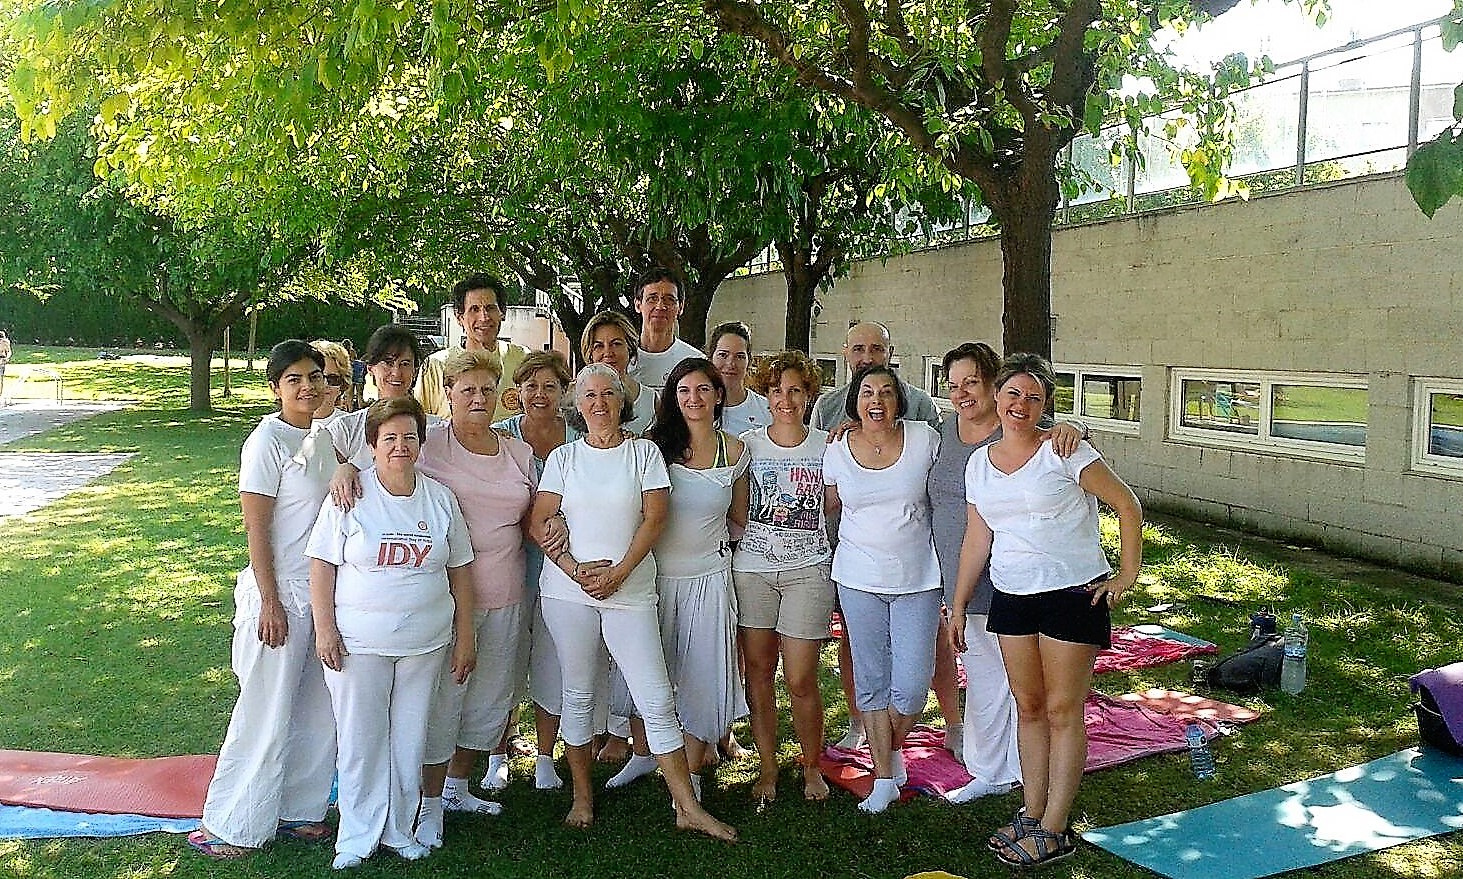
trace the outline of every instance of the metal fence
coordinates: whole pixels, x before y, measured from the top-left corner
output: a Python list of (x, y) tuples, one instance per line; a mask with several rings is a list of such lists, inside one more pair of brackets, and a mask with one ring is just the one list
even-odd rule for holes
[[(1453, 124), (1454, 89), (1463, 81), (1463, 48), (1450, 54), (1442, 48), (1440, 21), (1435, 19), (1277, 65), (1264, 82), (1232, 94), (1235, 131), (1234, 153), (1225, 169), (1226, 176), (1246, 182), (1255, 193), (1402, 169), (1415, 148)], [(1137, 143), (1138, 160), (1113, 149), (1126, 132), (1118, 125), (1076, 138), (1066, 151), (1067, 163), (1089, 183), (1082, 193), (1062, 201), (1057, 217), (1057, 225), (1070, 225), (1201, 201), (1177, 155), (1188, 144), (1164, 139), (1166, 114), (1152, 118)], [(993, 235), (985, 208), (973, 204), (963, 219), (912, 240), (916, 247), (941, 245)], [(750, 274), (781, 270), (775, 250), (770, 247), (746, 266)]]

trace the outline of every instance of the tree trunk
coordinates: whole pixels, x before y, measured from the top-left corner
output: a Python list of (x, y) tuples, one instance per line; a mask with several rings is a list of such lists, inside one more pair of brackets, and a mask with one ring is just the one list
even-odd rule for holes
[(190, 349), (190, 382), (189, 409), (196, 412), (211, 412), (211, 359), (219, 341), (219, 331), (215, 328), (195, 328), (186, 330)]
[(1052, 347), (1051, 303), (1051, 272), (1052, 230), (1060, 193), (1053, 172), (1049, 172), (1044, 179), (1012, 184), (1007, 191), (1007, 198), (992, 199), (992, 211), (1000, 225), (1000, 238), (1004, 267), (1003, 346), (1006, 354), (1022, 352), (1039, 354), (1050, 359)]
[(786, 329), (784, 345), (788, 349), (810, 353), (810, 348), (813, 318), (812, 313), (817, 287), (826, 271), (820, 272), (815, 266), (810, 264), (808, 252), (787, 241), (777, 241), (776, 245), (786, 285)]
[(699, 283), (686, 283), (684, 308), (679, 321), (679, 338), (699, 349), (704, 348), (707, 329), (707, 320), (717, 284), (710, 285), (709, 289)]

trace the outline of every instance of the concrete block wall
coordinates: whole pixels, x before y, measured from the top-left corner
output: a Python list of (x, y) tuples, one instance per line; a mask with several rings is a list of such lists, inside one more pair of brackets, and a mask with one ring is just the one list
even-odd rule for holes
[[(1463, 581), (1463, 479), (1410, 471), (1414, 376), (1463, 378), (1463, 210), (1453, 204), (1429, 221), (1414, 205), (1399, 175), (1383, 175), (1212, 206), (1186, 208), (1058, 230), (1053, 251), (1053, 354), (1058, 362), (1136, 367), (1143, 375), (1139, 435), (1097, 432), (1104, 451), (1146, 503), (1221, 523), (1297, 539)], [(1275, 453), (1216, 448), (1173, 436), (1169, 426), (1171, 371), (1178, 367), (1364, 375), (1368, 389), (1368, 436), (1365, 462), (1337, 463)], [(924, 356), (937, 356), (962, 341), (979, 338), (999, 347), (1002, 263), (997, 241), (979, 241), (861, 264), (824, 295), (812, 348), (818, 356), (838, 357), (849, 320), (876, 319), (889, 324), (905, 377), (921, 382)], [(711, 320), (747, 319), (759, 351), (781, 347), (785, 294), (780, 274), (729, 280), (718, 293)]]

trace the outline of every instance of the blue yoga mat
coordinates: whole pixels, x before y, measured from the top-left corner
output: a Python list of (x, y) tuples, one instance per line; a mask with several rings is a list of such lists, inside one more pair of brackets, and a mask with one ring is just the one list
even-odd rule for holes
[(1463, 760), (1429, 749), (1414, 748), (1327, 775), (1185, 811), (1083, 833), (1085, 840), (1171, 879), (1255, 879), (1386, 848), (1414, 840), (1463, 829)]
[(38, 839), (68, 837), (117, 837), (157, 832), (186, 833), (199, 828), (198, 818), (175, 819), (129, 814), (98, 814), (19, 806), (0, 805), (0, 839)]

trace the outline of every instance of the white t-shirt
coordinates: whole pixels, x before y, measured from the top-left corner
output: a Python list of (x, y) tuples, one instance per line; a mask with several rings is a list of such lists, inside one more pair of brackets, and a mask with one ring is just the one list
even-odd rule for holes
[(1065, 459), (1056, 455), (1048, 439), (1027, 462), (1011, 474), (1004, 474), (989, 462), (989, 445), (972, 452), (966, 468), (966, 501), (975, 506), (994, 534), (989, 567), (994, 587), (1009, 594), (1028, 595), (1082, 585), (1112, 571), (1100, 545), (1097, 499), (1083, 490), (1078, 481), (1081, 471), (1102, 456), (1084, 440), (1073, 455)]
[(622, 425), (624, 429), (633, 435), (642, 436), (646, 433), (655, 421), (656, 412), (657, 390), (647, 385), (642, 382), (639, 394), (633, 404), (634, 419)]
[(666, 526), (653, 548), (660, 577), (697, 577), (729, 569), (731, 560), (727, 515), (730, 507), (733, 483), (746, 472), (750, 457), (744, 448), (740, 458), (730, 465), (697, 470), (677, 463), (668, 467), (672, 490)]
[[(350, 463), (360, 471), (373, 467), (375, 463), (371, 446), (367, 443), (365, 428), (368, 407), (349, 413), (345, 413), (338, 418), (324, 422), (324, 428), (329, 432), (334, 448), (346, 462)], [(446, 420), (429, 413), (425, 419), (429, 428)]]
[(373, 467), (361, 473), (362, 496), (350, 512), (342, 512), (327, 498), (308, 542), (307, 555), (337, 566), (335, 608), (337, 624), (348, 652), (400, 656), (430, 652), (450, 642), (454, 607), (445, 570), (471, 563), (473, 552), (463, 514), (449, 488), (418, 472), (414, 493), (407, 498), (388, 494)]
[(738, 405), (724, 408), (722, 418), (722, 429), (736, 437), (748, 431), (766, 428), (772, 421), (770, 407), (766, 397), (748, 388), (746, 399)]
[[(245, 440), (240, 455), (239, 491), (274, 498), (269, 535), (272, 547), (274, 574), (281, 601), (292, 613), (307, 613), (310, 606), (308, 585), (309, 561), (305, 554), (306, 542), (326, 495), (336, 461), (329, 440), (314, 429), (306, 430), (291, 426), (274, 413), (264, 418)], [(249, 606), (257, 611), (259, 604), (258, 589), (244, 589), (235, 601), (253, 601)]]
[(689, 357), (706, 357), (702, 351), (682, 340), (677, 338), (667, 350), (658, 353), (648, 352), (642, 348), (630, 368), (630, 375), (643, 384), (649, 385), (658, 393), (665, 384), (669, 372), (683, 360)]
[(926, 489), (927, 476), (938, 447), (939, 433), (923, 421), (901, 420), (905, 443), (898, 461), (886, 468), (871, 471), (858, 463), (849, 451), (846, 437), (826, 447), (822, 477), (826, 483), (837, 487), (842, 507), (837, 546), (833, 557), (832, 578), (842, 586), (879, 594), (908, 594), (941, 587), (941, 577), (933, 543), (930, 506)]
[(741, 439), (747, 447), (750, 499), (747, 525), (738, 545), (733, 562), (734, 570), (767, 573), (795, 570), (828, 561), (832, 553), (827, 533), (824, 506), (823, 460), (827, 445), (827, 433), (813, 428), (799, 446), (789, 448), (778, 445), (767, 436), (767, 427), (746, 433)]
[[(670, 480), (661, 451), (649, 440), (629, 439), (610, 449), (594, 449), (583, 439), (558, 447), (549, 454), (538, 490), (559, 495), (568, 527), (571, 555), (581, 562), (608, 560), (615, 564), (622, 560), (643, 520), (642, 494), (646, 491), (670, 487)], [(598, 607), (633, 608), (656, 605), (655, 581), (657, 569), (653, 554), (648, 553), (614, 594), (602, 602), (589, 596), (569, 576), (553, 564), (544, 564), (540, 581), (541, 595)]]

